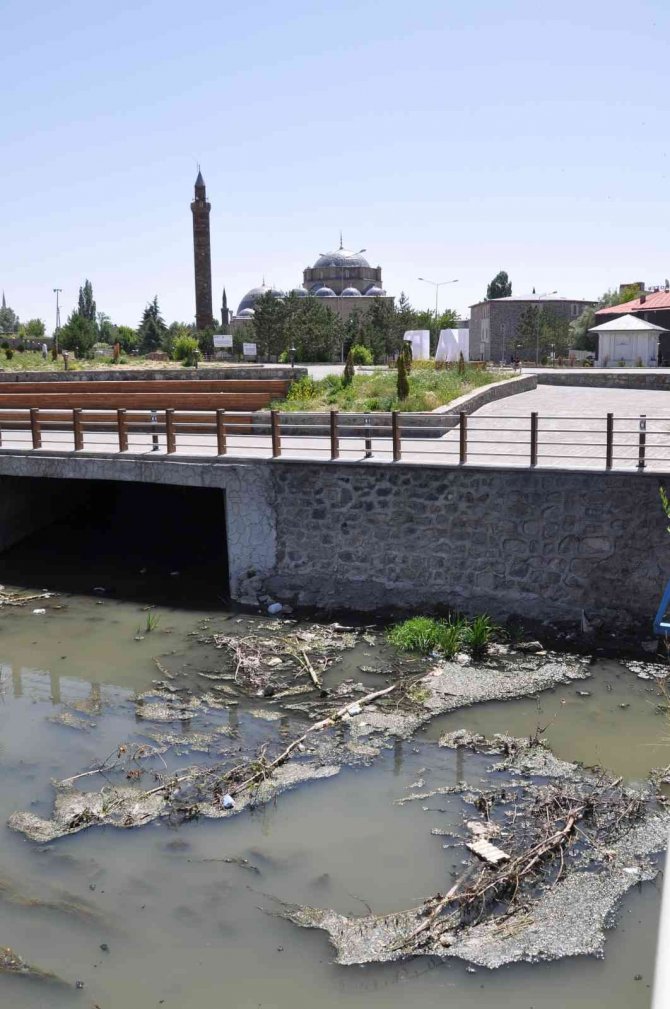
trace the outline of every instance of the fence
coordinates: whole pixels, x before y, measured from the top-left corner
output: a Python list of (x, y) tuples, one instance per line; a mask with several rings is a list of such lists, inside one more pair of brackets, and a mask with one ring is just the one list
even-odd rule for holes
[(349, 415), (334, 410), (326, 414), (280, 414), (276, 410), (262, 416), (219, 409), (206, 411), (149, 410), (36, 409), (24, 410), (0, 409), (0, 450), (33, 450), (52, 451), (185, 454), (197, 457), (247, 456), (276, 459), (280, 457), (390, 461), (464, 466), (468, 464), (613, 469), (670, 470), (670, 416), (657, 418), (601, 416), (581, 417), (527, 415), (499, 416), (410, 414), (401, 412)]

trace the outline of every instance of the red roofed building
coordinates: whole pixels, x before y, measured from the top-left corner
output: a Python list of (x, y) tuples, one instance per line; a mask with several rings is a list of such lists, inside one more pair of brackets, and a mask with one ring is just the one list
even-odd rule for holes
[[(670, 330), (670, 284), (665, 288), (643, 293), (633, 300), (620, 304), (603, 308), (596, 312), (596, 323), (602, 323), (628, 315), (633, 315), (646, 321), (662, 327), (666, 330)], [(660, 334), (659, 345), (659, 363), (666, 366), (670, 366), (670, 332)]]

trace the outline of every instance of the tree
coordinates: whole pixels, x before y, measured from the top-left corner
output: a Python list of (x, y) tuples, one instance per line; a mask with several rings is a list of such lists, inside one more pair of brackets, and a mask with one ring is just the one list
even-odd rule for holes
[(122, 350), (127, 353), (136, 349), (138, 344), (138, 335), (136, 330), (131, 327), (121, 325), (116, 328), (116, 335), (117, 341), (120, 345)]
[(540, 311), (537, 305), (531, 304), (522, 312), (517, 326), (516, 337), (521, 345), (520, 349), (530, 355), (535, 356), (535, 350), (537, 343)]
[(102, 312), (98, 312), (97, 317), (98, 338), (102, 342), (112, 345), (117, 342), (118, 336), (117, 328), (113, 323), (110, 317)]
[(487, 286), (486, 300), (490, 300), (500, 298), (512, 296), (512, 284), (506, 271), (500, 271)]
[(347, 355), (345, 366), (342, 378), (342, 385), (347, 386), (351, 385), (355, 373), (355, 369), (352, 351), (350, 350)]
[(7, 335), (11, 335), (17, 332), (19, 327), (19, 321), (18, 317), (14, 311), (6, 305), (4, 292), (2, 296), (2, 301), (0, 309), (0, 334)]
[(78, 305), (77, 314), (95, 325), (97, 319), (96, 304), (93, 298), (93, 293), (91, 281), (86, 279), (83, 286), (79, 288)]
[(45, 333), (45, 322), (38, 318), (28, 320), (26, 323), (19, 325), (19, 335), (25, 339), (36, 340), (44, 339)]
[(258, 354), (261, 358), (278, 357), (286, 348), (287, 342), (285, 329), (287, 316), (284, 299), (280, 299), (272, 291), (268, 291), (257, 299), (254, 305), (253, 325)]
[(163, 340), (167, 331), (166, 325), (160, 313), (157, 296), (145, 308), (138, 330), (139, 349), (142, 354), (146, 354), (162, 349)]
[(406, 370), (405, 360), (405, 356), (403, 352), (398, 359), (397, 368), (397, 391), (398, 401), (405, 401), (409, 395), (410, 388)]
[(94, 322), (84, 317), (77, 312), (73, 312), (65, 325), (61, 328), (59, 336), (59, 344), (62, 349), (75, 352), (78, 358), (91, 356), (92, 351), (97, 339), (97, 330)]

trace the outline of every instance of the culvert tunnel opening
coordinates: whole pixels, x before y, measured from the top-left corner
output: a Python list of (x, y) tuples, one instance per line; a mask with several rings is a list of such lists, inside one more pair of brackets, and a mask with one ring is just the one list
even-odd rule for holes
[[(8, 502), (14, 492), (17, 505), (12, 514), (0, 516), (0, 523), (7, 522), (4, 536), (0, 527), (0, 569), (0, 583), (82, 594), (106, 594), (116, 598), (191, 608), (227, 606), (229, 599), (225, 499), (223, 490), (114, 481), (79, 481), (16, 477), (12, 482), (3, 481), (3, 495)], [(5, 546), (12, 539), (11, 522), (15, 522), (14, 544)]]

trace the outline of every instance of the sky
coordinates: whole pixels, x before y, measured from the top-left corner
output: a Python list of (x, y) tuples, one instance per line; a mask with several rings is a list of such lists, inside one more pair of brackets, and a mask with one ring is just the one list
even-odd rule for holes
[(2, 98), (0, 102), (0, 287), (21, 319), (42, 317), (51, 332), (55, 319), (55, 287), (60, 287), (64, 318), (76, 304), (79, 285), (90, 277), (98, 307), (119, 324), (136, 325), (147, 302), (157, 294), (165, 320), (194, 320), (191, 200), (199, 163), (211, 202), (212, 264), (215, 314), (225, 285), (231, 308), (260, 280), (286, 289), (297, 285), (319, 254), (343, 244), (382, 268), (384, 286), (391, 295), (405, 291), (416, 308), (435, 307), (434, 289), (417, 278), (459, 282), (440, 289), (440, 308), (455, 307), (464, 318), (499, 269), (509, 272), (515, 294), (555, 291), (566, 297), (595, 297), (624, 281), (661, 285), (670, 274), (669, 131), (670, 6), (665, 1), (565, 0), (559, 5), (513, 0), (346, 0), (328, 5), (309, 0), (218, 0), (93, 3), (88, 0), (2, 0)]

